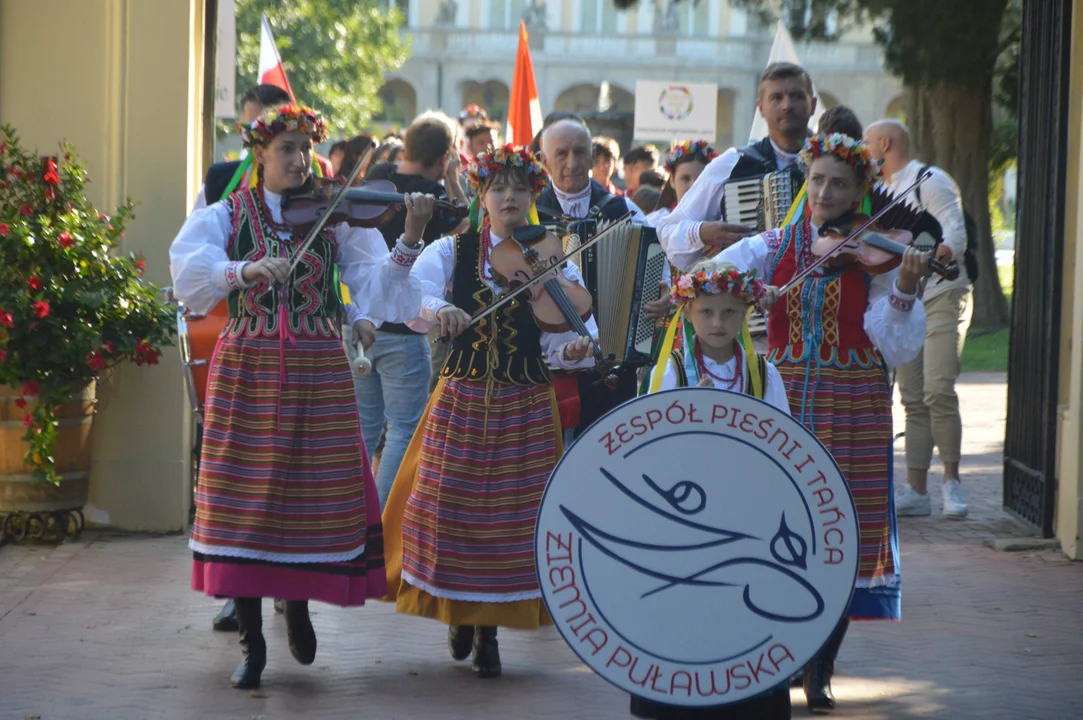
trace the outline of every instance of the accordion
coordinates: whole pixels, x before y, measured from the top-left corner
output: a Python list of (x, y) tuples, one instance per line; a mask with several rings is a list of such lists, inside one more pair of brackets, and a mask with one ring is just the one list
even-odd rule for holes
[(721, 210), (722, 217), (726, 222), (739, 224), (755, 228), (757, 234), (781, 226), (801, 188), (804, 177), (787, 169), (764, 175), (731, 180), (724, 184), (724, 192)]
[(584, 242), (599, 233), (611, 230), (610, 235), (582, 252), (572, 256), (571, 260), (581, 270), (586, 288), (592, 293), (594, 300), (593, 313), (599, 329), (599, 340), (603, 353), (614, 355), (616, 364), (623, 366), (643, 365), (650, 362), (655, 321), (644, 313), (644, 304), (659, 299), (659, 281), (665, 279), (666, 257), (654, 229), (628, 220), (610, 221), (590, 219), (568, 224), (563, 240), (565, 253), (572, 253)]

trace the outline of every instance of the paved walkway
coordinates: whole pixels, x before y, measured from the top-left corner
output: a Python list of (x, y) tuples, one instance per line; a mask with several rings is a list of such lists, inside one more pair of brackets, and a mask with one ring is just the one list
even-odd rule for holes
[[(437, 623), (397, 615), (380, 602), (356, 611), (318, 605), (314, 621), (321, 642), (315, 666), (299, 667), (288, 654), (282, 619), (267, 617), (270, 658), (261, 692), (232, 691), (227, 679), (240, 656), (235, 636), (210, 632), (209, 625), (219, 605), (188, 590), (189, 557), (182, 537), (142, 537), (87, 533), (80, 542), (56, 548), (0, 547), (0, 720), (141, 720), (339, 718), (477, 720), (530, 718), (627, 719), (627, 698), (582, 667), (554, 632), (501, 632), (505, 677), (495, 682), (480, 681), (446, 655), (445, 630)], [(982, 544), (989, 538), (1028, 534), (1000, 511), (1000, 471), (1005, 389), (1002, 375), (972, 375), (960, 386), (966, 423), (965, 478), (970, 495), (971, 518), (961, 522), (934, 517), (902, 520), (905, 620), (900, 624), (863, 624), (853, 628), (842, 650), (835, 687), (841, 706), (833, 717), (865, 720), (913, 718), (1066, 720), (1083, 716), (1083, 569), (1055, 552), (997, 553)], [(801, 692), (794, 691), (795, 717), (806, 717)]]

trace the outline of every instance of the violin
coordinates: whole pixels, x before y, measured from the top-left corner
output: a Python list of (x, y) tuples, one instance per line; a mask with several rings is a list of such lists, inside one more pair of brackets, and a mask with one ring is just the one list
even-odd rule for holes
[[(870, 274), (884, 274), (900, 266), (903, 254), (915, 241), (911, 232), (900, 230), (884, 230), (869, 224), (870, 217), (857, 213), (849, 213), (841, 218), (818, 228), (811, 250), (816, 257), (829, 256), (824, 263), (829, 267), (843, 267), (858, 263)], [(948, 280), (953, 280), (959, 277), (959, 269), (955, 260), (945, 263), (930, 257), (928, 261), (930, 269)]]
[[(573, 330), (583, 337), (592, 337), (584, 323), (592, 314), (593, 298), (588, 290), (565, 277), (560, 268), (564, 260), (563, 246), (557, 236), (541, 225), (530, 225), (514, 229), (511, 240), (501, 242), (492, 248), (489, 259), (493, 272), (493, 279), (500, 285), (513, 291), (539, 276), (545, 277), (525, 291), (529, 297), (528, 303), (538, 326), (543, 332), (558, 333)], [(612, 372), (612, 357), (604, 357), (597, 341), (592, 341), (595, 365), (607, 387), (615, 389), (618, 379)]]
[[(284, 192), (282, 202), (283, 221), (302, 232), (307, 232), (326, 216), (326, 222), (337, 224), (345, 222), (352, 227), (374, 228), (386, 223), (405, 202), (404, 194), (398, 193), (394, 184), (387, 180), (373, 180), (343, 190), (341, 184), (334, 180), (313, 177), (299, 189)], [(460, 220), (468, 216), (469, 209), (446, 200), (436, 200), (434, 217), (439, 214)], [(339, 192), (342, 198), (328, 215), (328, 211)]]

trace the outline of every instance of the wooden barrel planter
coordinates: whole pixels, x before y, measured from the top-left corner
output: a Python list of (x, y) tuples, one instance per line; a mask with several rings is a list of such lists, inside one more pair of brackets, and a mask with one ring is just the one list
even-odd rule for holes
[(25, 412), (32, 410), (32, 405), (23, 410), (15, 405), (20, 395), (16, 388), (0, 386), (0, 539), (46, 541), (74, 539), (84, 526), (82, 511), (88, 498), (92, 448), (92, 433), (96, 384), (92, 383), (58, 411), (59, 424), (54, 452), (56, 468), (62, 480), (58, 486), (32, 480), (32, 468), (23, 463), (26, 447), (22, 438), (25, 432), (22, 422)]

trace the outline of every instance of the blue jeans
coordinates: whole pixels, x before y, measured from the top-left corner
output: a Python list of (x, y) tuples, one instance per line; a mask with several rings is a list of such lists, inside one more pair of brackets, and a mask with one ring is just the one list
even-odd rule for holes
[(364, 378), (353, 378), (358, 405), (362, 435), (370, 455), (377, 449), (386, 424), (387, 433), (377, 473), (375, 478), (381, 507), (385, 504), (399, 467), (428, 401), (431, 370), (431, 356), (428, 339), (425, 335), (404, 335), (377, 331), (375, 343), (365, 352), (373, 366), (372, 372)]

